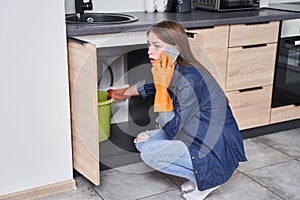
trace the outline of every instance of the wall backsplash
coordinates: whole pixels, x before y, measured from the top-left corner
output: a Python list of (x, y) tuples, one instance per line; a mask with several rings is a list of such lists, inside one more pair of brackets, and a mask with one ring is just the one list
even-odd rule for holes
[[(94, 8), (93, 7), (93, 12), (104, 12), (108, 13), (109, 12), (129, 12), (140, 11), (144, 11), (144, 0), (97, 0), (92, 0)], [(67, 14), (70, 13), (74, 13), (75, 11), (75, 0), (65, 0), (65, 9)]]

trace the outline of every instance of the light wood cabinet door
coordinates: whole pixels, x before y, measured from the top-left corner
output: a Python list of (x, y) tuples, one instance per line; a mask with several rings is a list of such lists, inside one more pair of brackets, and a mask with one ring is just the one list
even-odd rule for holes
[(279, 28), (279, 21), (276, 21), (272, 22), (263, 23), (251, 24), (243, 24), (231, 25), (230, 28), (229, 47), (252, 45), (266, 43), (273, 43), (277, 42), (278, 38)]
[(270, 116), (271, 101), (272, 91), (272, 86), (264, 86), (266, 87), (251, 88), (253, 89), (230, 92), (226, 93), (227, 96), (234, 115), (239, 126), (240, 130), (261, 126), (269, 124)]
[(71, 101), (72, 137), (73, 161), (73, 167), (84, 176), (96, 185), (100, 184), (99, 153), (98, 126), (97, 87), (96, 46), (89, 43), (68, 41), (69, 72), (70, 92)]
[(272, 89), (275, 66), (277, 44), (279, 28), (279, 21), (275, 21), (273, 22), (251, 24), (244, 24), (230, 25), (229, 36), (229, 42), (226, 81), (226, 93), (240, 129), (242, 130), (270, 124)]
[(271, 124), (280, 122), (287, 121), (291, 120), (298, 119), (300, 118), (300, 106), (292, 105), (287, 105), (289, 106), (285, 106), (276, 108), (272, 108), (271, 111), (271, 118), (270, 122)]
[(228, 51), (227, 79), (226, 87), (226, 91), (232, 91), (242, 89), (249, 88), (266, 85), (272, 85), (273, 81), (275, 65), (277, 43), (270, 44), (264, 44), (260, 46), (254, 47), (239, 47), (229, 48)]
[[(211, 28), (207, 28), (190, 30), (190, 32), (196, 33), (194, 36), (194, 40), (199, 47), (191, 46), (194, 56), (200, 60), (200, 61), (211, 73), (224, 91), (225, 87), (226, 67), (227, 59), (228, 37), (229, 29), (229, 25), (224, 26), (215, 26)], [(204, 49), (200, 52), (201, 47)]]

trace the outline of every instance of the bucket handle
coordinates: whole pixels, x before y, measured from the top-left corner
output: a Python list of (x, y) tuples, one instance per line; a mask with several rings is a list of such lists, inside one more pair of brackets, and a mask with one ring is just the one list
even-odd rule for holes
[(114, 100), (114, 98), (112, 98), (110, 99), (102, 102), (98, 102), (98, 106), (103, 106), (109, 104), (111, 104)]

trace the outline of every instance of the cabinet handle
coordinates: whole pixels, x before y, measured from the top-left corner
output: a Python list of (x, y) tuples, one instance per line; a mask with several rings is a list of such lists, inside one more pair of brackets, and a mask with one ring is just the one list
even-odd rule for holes
[(190, 28), (187, 30), (189, 31), (203, 29), (213, 29), (216, 27), (214, 26), (204, 26), (204, 27)]
[(243, 49), (254, 48), (265, 47), (268, 45), (266, 44), (256, 44), (252, 45), (248, 45), (242, 46)]
[(194, 38), (194, 35), (198, 33), (190, 32), (186, 32), (186, 35), (191, 38)]
[(214, 26), (207, 26), (205, 27), (200, 27), (196, 29), (214, 29), (216, 27)]
[(242, 92), (246, 92), (250, 91), (263, 89), (263, 87), (262, 86), (258, 86), (258, 87), (249, 88), (237, 90), (242, 93)]
[(245, 23), (246, 26), (251, 25), (265, 24), (270, 24), (270, 21), (266, 21), (268, 22), (255, 22), (249, 23)]

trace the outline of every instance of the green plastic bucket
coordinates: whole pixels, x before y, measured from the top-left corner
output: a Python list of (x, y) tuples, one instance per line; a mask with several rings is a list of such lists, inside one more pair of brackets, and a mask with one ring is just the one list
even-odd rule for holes
[(111, 113), (111, 103), (112, 103), (114, 99), (113, 98), (108, 100), (107, 97), (108, 97), (108, 93), (103, 91), (98, 91), (98, 121), (99, 125), (98, 128), (99, 138), (99, 142), (100, 142), (104, 141), (110, 137), (110, 131)]

